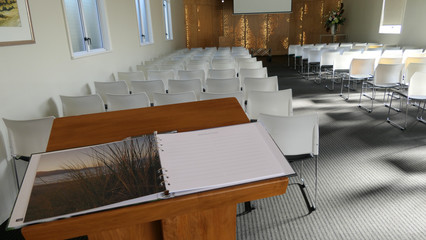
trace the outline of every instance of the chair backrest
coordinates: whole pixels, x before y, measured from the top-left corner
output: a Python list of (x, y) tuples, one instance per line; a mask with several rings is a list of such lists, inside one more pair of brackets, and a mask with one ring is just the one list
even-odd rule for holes
[(209, 78), (206, 80), (206, 84), (205, 88), (206, 92), (215, 93), (225, 93), (236, 92), (240, 91), (240, 82), (238, 78), (233, 78), (219, 79)]
[(239, 69), (258, 69), (263, 67), (262, 61), (253, 61), (255, 62), (248, 61), (244, 62), (244, 61), (239, 63)]
[(336, 55), (334, 58), (333, 67), (333, 71), (349, 71), (353, 56), (349, 55)]
[(372, 76), (374, 75), (375, 63), (375, 59), (373, 58), (369, 59), (359, 58), (353, 58), (350, 65), (350, 72), (349, 70), (350, 75), (355, 76), (355, 75), (362, 76)]
[(9, 142), (12, 155), (16, 155), (29, 156), (33, 153), (43, 152), (46, 151), (47, 146), (50, 135), (51, 129), (55, 118), (53, 116), (41, 118), (28, 120), (14, 120), (2, 118), (6, 126), (8, 133)]
[(376, 69), (375, 71), (373, 83), (376, 85), (384, 87), (389, 86), (396, 86), (401, 83), (402, 75), (403, 63), (398, 63), (400, 64), (379, 64)]
[(153, 93), (154, 99), (154, 106), (166, 105), (170, 104), (174, 104), (188, 102), (197, 101), (197, 99), (195, 93), (191, 91), (192, 92), (174, 93)]
[(248, 92), (253, 91), (278, 91), (278, 77), (276, 76), (272, 76), (270, 77), (262, 78), (258, 78), (246, 77), (244, 81), (243, 89), (244, 95), (244, 100), (248, 100), (247, 99)]
[(200, 96), (200, 100), (204, 100), (217, 99), (224, 98), (235, 97), (238, 101), (244, 110), (244, 103), (243, 96), (243, 92), (239, 91), (236, 92), (222, 93), (216, 93), (202, 92)]
[(297, 46), (301, 46), (299, 45), (289, 45), (288, 52), (289, 55), (294, 55), (296, 51)]
[(256, 69), (247, 69), (241, 68), (239, 72), (239, 77), (241, 86), (243, 86), (244, 82), (244, 78), (248, 77), (259, 78), (264, 78), (268, 77), (267, 70), (266, 66), (262, 68)]
[(208, 75), (209, 77), (207, 78), (223, 79), (232, 78), (236, 77), (236, 73), (235, 69), (209, 69)]
[(419, 57), (423, 55), (423, 51), (425, 50), (422, 49), (405, 49), (403, 53), (403, 64), (408, 57)]
[(410, 63), (407, 67), (406, 71), (404, 73), (404, 84), (408, 85), (410, 84), (410, 80), (414, 74), (414, 73), (419, 72), (426, 72), (426, 63)]
[(205, 74), (204, 70), (179, 70), (178, 73), (178, 79), (184, 80), (193, 79), (199, 79), (201, 82), (203, 87), (205, 84)]
[(408, 88), (408, 97), (414, 99), (426, 100), (426, 73), (424, 72), (417, 72), (411, 77), (410, 82), (410, 84)]
[(162, 80), (147, 80), (145, 81), (132, 81), (131, 84), (132, 84), (134, 93), (143, 92), (145, 92), (148, 96), (151, 103), (153, 103), (153, 92), (155, 92), (166, 93), (164, 84)]
[(295, 49), (295, 57), (302, 57), (303, 53), (303, 47), (301, 46), (296, 46), (294, 47)]
[(200, 93), (202, 92), (202, 84), (200, 79), (188, 79), (186, 80), (169, 80), (168, 83), (169, 87), (168, 92), (171, 93), (175, 93), (190, 92), (190, 91), (194, 92), (197, 98), (198, 101), (200, 97)]
[(382, 57), (401, 57), (402, 59), (403, 55), (403, 50), (401, 49), (385, 49), (382, 54)]
[(144, 92), (139, 92), (141, 93), (125, 94), (106, 94), (106, 102), (108, 111), (113, 111), (129, 109), (138, 108), (149, 107), (150, 105), (150, 101), (148, 95)]
[(407, 57), (404, 63), (405, 64), (404, 69), (405, 72), (407, 68), (410, 63), (426, 63), (426, 57)]
[(255, 91), (251, 91), (248, 93), (246, 111), (250, 119), (257, 119), (259, 114), (259, 113), (263, 113), (275, 115), (285, 116), (289, 116), (293, 115), (292, 98), (292, 89), (287, 89), (273, 92)]
[(125, 81), (105, 82), (99, 82), (95, 81), (94, 83), (95, 89), (97, 94), (99, 94), (104, 102), (106, 102), (106, 99), (105, 94), (129, 94), (129, 88), (126, 82)]
[(338, 55), (340, 55), (340, 52), (338, 51), (322, 51), (321, 55), (320, 64), (321, 68), (323, 66), (333, 66), (334, 62), (334, 58)]
[(317, 49), (311, 49), (308, 53), (308, 63), (320, 63), (321, 59), (322, 51)]
[(224, 59), (213, 59), (212, 62), (212, 69), (235, 69), (235, 62), (233, 58), (226, 58)]
[(170, 69), (168, 70), (148, 70), (148, 80), (162, 80), (165, 88), (167, 91), (168, 87), (167, 84), (169, 79), (176, 79), (175, 72), (175, 71)]
[(94, 113), (105, 112), (105, 106), (103, 101), (99, 94), (92, 94), (94, 95), (76, 96), (65, 96), (61, 95), (60, 98), (62, 102), (63, 116), (69, 116), (89, 114)]
[(353, 43), (340, 43), (339, 47), (352, 48), (353, 47)]
[(205, 80), (208, 76), (208, 71), (210, 68), (210, 63), (205, 61), (201, 61), (198, 63), (197, 64), (197, 60), (191, 60), (186, 66), (186, 70), (202, 70), (204, 73), (204, 78)]
[(312, 114), (293, 116), (279, 116), (260, 113), (258, 119), (269, 133), (284, 155), (292, 156), (305, 154), (318, 155), (319, 153), (319, 119), (316, 113)]
[(378, 62), (378, 64), (401, 64), (402, 62), (402, 58), (388, 58), (384, 57), (386, 58), (381, 57)]
[(125, 81), (130, 89), (131, 90), (132, 90), (131, 81), (138, 80), (146, 80), (146, 77), (144, 72), (138, 71), (136, 72), (119, 72), (117, 73), (118, 79), (119, 80)]

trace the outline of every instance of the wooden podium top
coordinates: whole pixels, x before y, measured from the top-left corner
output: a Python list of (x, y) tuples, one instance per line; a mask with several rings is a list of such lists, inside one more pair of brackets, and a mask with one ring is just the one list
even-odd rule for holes
[[(26, 239), (66, 239), (86, 235), (91, 239), (125, 239), (130, 237), (134, 239), (146, 239), (147, 235), (134, 230), (144, 224), (152, 224), (154, 231), (158, 232), (151, 239), (195, 239), (201, 237), (205, 239), (215, 239), (219, 236), (229, 239), (235, 238), (235, 212), (237, 203), (283, 194), (288, 183), (288, 177), (282, 177), (183, 196), (163, 200), (140, 204), (43, 223), (23, 227), (22, 232)], [(127, 137), (151, 133), (155, 131), (161, 132), (174, 131), (189, 131), (245, 123), (250, 122), (237, 100), (233, 98), (211, 100), (119, 111), (59, 118), (54, 120), (47, 150), (50, 151), (91, 145), (121, 140)], [(216, 213), (228, 216), (213, 216)], [(161, 219), (162, 226), (156, 224)], [(226, 218), (227, 222), (218, 224)], [(194, 229), (201, 229), (198, 234)], [(118, 234), (113, 237), (112, 232)]]
[(160, 133), (177, 130), (178, 132), (196, 130), (245, 123), (249, 122), (249, 120), (238, 102), (235, 98), (224, 98), (226, 99), (209, 100), (144, 108), (74, 116), (64, 117), (55, 119), (52, 128), (47, 150), (48, 151), (60, 150), (69, 148), (86, 146), (116, 141), (122, 140), (127, 137), (152, 133), (156, 131)]

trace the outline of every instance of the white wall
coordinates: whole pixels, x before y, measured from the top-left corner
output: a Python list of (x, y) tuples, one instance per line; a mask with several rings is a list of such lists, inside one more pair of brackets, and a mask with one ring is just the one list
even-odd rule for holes
[(408, 46), (426, 48), (426, 25), (424, 24), (426, 21), (426, 14), (423, 13), (426, 8), (426, 0), (407, 0), (406, 10), (401, 34), (397, 35), (393, 34), (378, 34), (382, 7), (382, 0), (344, 0), (346, 21), (345, 24), (345, 31), (348, 35), (349, 41), (358, 42), (372, 42), (390, 44), (394, 44), (402, 46)]
[[(61, 0), (29, 0), (29, 6), (31, 13), (36, 43), (28, 45), (5, 46), (0, 48), (0, 117), (15, 119), (28, 119), (51, 115), (58, 116), (61, 111), (61, 103), (58, 95), (78, 95), (89, 94), (93, 86), (93, 81), (110, 81), (114, 79), (113, 74), (119, 71), (129, 71), (142, 61), (163, 55), (185, 47), (184, 0), (172, 0), (171, 5), (171, 10), (173, 25), (174, 40), (169, 41), (165, 40), (165, 31), (163, 25), (162, 0), (150, 0), (151, 13), (153, 26), (154, 44), (143, 46), (139, 46), (137, 20), (134, 0), (105, 0), (106, 4), (112, 47), (112, 52), (72, 60), (69, 48)], [(9, 216), (17, 191), (14, 182), (8, 148), (7, 132), (2, 121), (0, 121), (0, 223), (4, 222)]]

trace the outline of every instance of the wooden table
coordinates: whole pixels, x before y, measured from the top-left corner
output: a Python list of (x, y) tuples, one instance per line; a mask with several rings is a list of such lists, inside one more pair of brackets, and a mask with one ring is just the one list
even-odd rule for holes
[[(88, 236), (89, 240), (152, 239), (215, 239), (236, 239), (236, 207), (237, 203), (284, 194), (288, 184), (288, 177), (281, 177), (268, 180), (261, 181), (157, 201), (88, 214), (80, 216), (27, 226), (21, 229), (25, 239), (66, 239), (81, 236)], [(47, 151), (51, 151), (121, 140), (127, 137), (151, 133), (155, 131), (161, 132), (174, 131), (187, 131), (245, 123), (249, 121), (237, 100), (233, 98), (212, 100), (112, 112), (60, 118), (54, 120)]]

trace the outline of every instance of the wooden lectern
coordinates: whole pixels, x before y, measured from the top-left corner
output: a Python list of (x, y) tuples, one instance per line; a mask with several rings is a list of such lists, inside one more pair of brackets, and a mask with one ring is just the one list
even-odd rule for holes
[[(107, 240), (178, 239), (186, 240), (195, 239), (236, 239), (236, 209), (237, 203), (284, 194), (288, 184), (288, 177), (280, 177), (272, 179), (245, 184), (167, 199), (78, 216), (66, 219), (26, 226), (22, 230), (24, 237), (29, 240), (68, 239), (86, 235), (91, 240)], [(212, 100), (119, 111), (59, 118), (54, 120), (47, 150), (51, 151), (97, 144), (121, 140), (127, 137), (151, 133), (155, 131), (164, 132), (176, 130), (180, 132), (245, 123), (250, 122), (237, 100), (233, 98)]]

